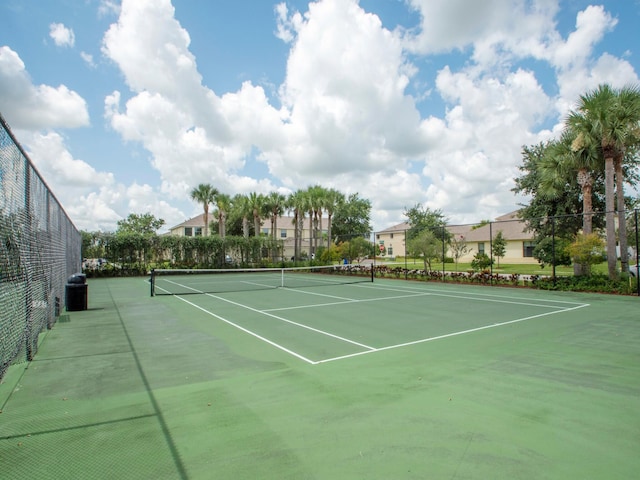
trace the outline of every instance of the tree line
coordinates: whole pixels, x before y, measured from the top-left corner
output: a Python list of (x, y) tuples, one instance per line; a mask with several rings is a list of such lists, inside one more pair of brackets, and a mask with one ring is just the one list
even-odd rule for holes
[[(637, 185), (638, 177), (640, 138), (640, 87), (630, 86), (616, 89), (604, 84), (580, 96), (575, 108), (568, 113), (560, 138), (522, 148), (523, 162), (519, 168), (522, 173), (515, 181), (513, 192), (532, 196), (530, 203), (523, 206), (520, 215), (530, 230), (536, 233), (536, 248), (533, 255), (541, 261), (548, 261), (549, 242), (552, 237), (558, 238), (564, 247), (555, 261), (574, 261), (575, 274), (588, 273), (588, 255), (580, 261), (570, 255), (568, 245), (575, 242), (597, 249), (599, 242), (603, 244), (609, 279), (619, 278), (620, 271), (629, 272), (627, 224), (632, 220), (626, 213), (638, 207), (638, 200), (624, 195), (624, 185)], [(619, 252), (620, 270), (616, 267)], [(552, 216), (555, 222), (547, 221)]]
[[(166, 223), (151, 214), (132, 214), (118, 222), (116, 232), (83, 232), (83, 258), (106, 258), (124, 274), (145, 273), (150, 267), (215, 268), (234, 266), (266, 266), (283, 263), (283, 242), (277, 235), (278, 218), (288, 212), (293, 214), (295, 252), (291, 262), (306, 261), (317, 256), (319, 261), (335, 261), (342, 258), (357, 259), (371, 253), (371, 245), (368, 240), (371, 230), (370, 220), (371, 202), (355, 193), (347, 196), (334, 189), (327, 189), (318, 185), (297, 191), (287, 196), (277, 192), (266, 194), (253, 193), (231, 197), (209, 184), (200, 184), (191, 191), (191, 198), (202, 205), (204, 213), (204, 228), (202, 235), (190, 237), (156, 234)], [(308, 220), (308, 249), (303, 249), (303, 226)], [(264, 221), (270, 221), (270, 236), (264, 235), (260, 229)], [(323, 226), (323, 220), (327, 221), (326, 234)]]
[[(328, 249), (337, 238), (349, 236), (368, 236), (372, 229), (370, 224), (371, 204), (369, 200), (360, 198), (357, 192), (348, 196), (337, 190), (316, 185), (285, 195), (276, 191), (265, 194), (253, 192), (247, 195), (239, 194), (232, 197), (209, 184), (200, 184), (191, 191), (191, 198), (203, 206), (205, 229), (203, 235), (208, 236), (210, 227), (217, 227), (219, 236), (224, 239), (227, 234), (249, 237), (252, 232), (255, 237), (260, 237), (262, 221), (267, 219), (270, 223), (270, 231), (273, 239), (277, 239), (277, 224), (278, 218), (288, 212), (293, 215), (295, 258), (301, 258), (304, 222), (308, 220), (308, 230), (310, 234), (309, 256), (315, 253), (319, 246), (325, 245)], [(326, 214), (327, 223), (326, 236), (323, 236), (323, 220)], [(214, 205), (213, 221), (209, 222), (209, 209)]]

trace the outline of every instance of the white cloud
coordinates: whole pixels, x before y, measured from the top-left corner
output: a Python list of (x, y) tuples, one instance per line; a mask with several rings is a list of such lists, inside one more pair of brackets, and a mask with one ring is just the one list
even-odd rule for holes
[(120, 6), (118, 2), (114, 0), (101, 0), (98, 9), (98, 13), (99, 17), (103, 17), (111, 15), (115, 15), (119, 14), (120, 10)]
[(103, 40), (103, 53), (118, 65), (134, 94), (121, 106), (122, 94), (116, 91), (105, 99), (105, 114), (111, 125), (125, 140), (141, 142), (153, 155), (152, 166), (159, 171), (163, 182), (163, 190), (175, 198), (188, 196), (189, 189), (205, 179), (230, 193), (238, 192), (240, 184), (264, 184), (239, 175), (253, 147), (268, 148), (282, 136), (281, 113), (270, 106), (262, 88), (246, 81), (239, 92), (226, 94), (220, 97), (204, 86), (193, 55), (188, 49), (190, 41), (189, 35), (174, 18), (174, 9), (167, 0), (157, 1), (123, 2), (119, 21), (111, 26)]
[(294, 14), (290, 16), (286, 3), (280, 3), (276, 5), (275, 9), (277, 25), (276, 37), (282, 40), (286, 43), (291, 43), (295, 37), (295, 33), (300, 27), (303, 22), (302, 15), (298, 12), (294, 12)]
[(86, 52), (83, 51), (79, 53), (83, 61), (91, 68), (95, 68), (96, 66), (92, 55)]
[(281, 89), (281, 98), (290, 113), (285, 129), (288, 142), (278, 149), (264, 153), (271, 171), (295, 184), (311, 178), (320, 178), (324, 181), (337, 174), (357, 171), (360, 176), (385, 170), (400, 168), (407, 157), (418, 154), (425, 146), (419, 136), (419, 114), (412, 99), (405, 91), (415, 70), (404, 56), (400, 39), (393, 33), (383, 28), (378, 16), (365, 13), (355, 1), (329, 1), (310, 4), (305, 21), (296, 23), (296, 37), (288, 60), (286, 81)]
[(585, 10), (578, 13), (576, 23), (576, 30), (569, 35), (566, 41), (555, 42), (550, 45), (549, 54), (551, 61), (558, 69), (565, 70), (569, 69), (574, 66), (582, 66), (587, 59), (591, 56), (594, 45), (600, 42), (606, 32), (614, 28), (617, 22), (610, 14), (606, 12), (602, 6), (588, 6)]
[(45, 127), (54, 128), (60, 127), (67, 128), (72, 128), (89, 125), (89, 117), (86, 103), (81, 96), (64, 85), (60, 85), (56, 88), (46, 85), (33, 85), (22, 61), (16, 52), (4, 45), (0, 50), (0, 109), (14, 128), (37, 129)]
[[(593, 48), (617, 23), (602, 7), (588, 7), (577, 16), (575, 30), (564, 38), (556, 29), (557, 0), (490, 0), (486, 3), (469, 0), (410, 0), (409, 5), (420, 13), (422, 20), (418, 31), (385, 29), (377, 16), (365, 12), (357, 0), (322, 0), (310, 3), (307, 12), (290, 11), (285, 2), (275, 6), (276, 28), (274, 35), (290, 46), (285, 80), (279, 89), (280, 109), (273, 108), (262, 88), (246, 81), (238, 91), (217, 95), (204, 85), (190, 46), (190, 35), (174, 17), (174, 9), (168, 0), (123, 1), (119, 18), (103, 38), (103, 53), (117, 64), (133, 94), (125, 101), (117, 91), (105, 100), (105, 113), (113, 128), (126, 140), (140, 142), (152, 155), (152, 163), (162, 177), (162, 191), (173, 198), (186, 198), (191, 187), (205, 179), (228, 193), (274, 190), (279, 183), (291, 191), (317, 182), (372, 199), (375, 223), (400, 221), (403, 209), (419, 203), (442, 210), (457, 222), (491, 218), (515, 208), (518, 200), (510, 190), (521, 159), (521, 145), (536, 143), (555, 133), (567, 107), (587, 85), (616, 77), (633, 80), (635, 73), (628, 62), (606, 54), (594, 60)], [(460, 50), (468, 59), (462, 68), (443, 67), (429, 80), (417, 80), (417, 70), (433, 53)], [(533, 71), (512, 65), (532, 59), (544, 62), (557, 73), (558, 94), (550, 97)], [(446, 104), (446, 114), (422, 118), (417, 101), (429, 101), (428, 95), (440, 97)], [(254, 156), (268, 167), (269, 178), (254, 178), (244, 174)]]
[[(285, 79), (278, 89), (276, 108), (262, 87), (246, 81), (237, 91), (216, 93), (206, 86), (190, 48), (191, 36), (178, 22), (170, 0), (100, 0), (99, 15), (119, 15), (103, 37), (102, 52), (120, 72), (129, 90), (120, 87), (104, 98), (104, 115), (109, 125), (126, 142), (137, 142), (150, 153), (150, 163), (160, 176), (159, 186), (137, 183), (123, 185), (111, 173), (97, 171), (86, 161), (75, 158), (54, 128), (73, 128), (90, 124), (87, 105), (78, 94), (66, 86), (34, 85), (16, 51), (0, 46), (0, 109), (13, 127), (25, 129), (22, 137), (37, 165), (80, 228), (113, 230), (117, 221), (131, 213), (151, 212), (173, 226), (201, 209), (189, 200), (189, 191), (200, 182), (209, 182), (228, 194), (277, 191), (287, 192), (318, 183), (372, 200), (374, 226), (380, 229), (402, 221), (402, 212), (418, 203), (441, 210), (455, 224), (495, 217), (515, 208), (518, 201), (510, 191), (521, 160), (521, 147), (557, 135), (563, 115), (580, 94), (602, 82), (619, 85), (637, 81), (637, 75), (628, 60), (605, 53), (595, 57), (594, 49), (617, 22), (603, 7), (589, 6), (577, 15), (574, 31), (561, 34), (557, 29), (558, 0), (408, 0), (422, 18), (418, 29), (388, 29), (356, 0), (320, 0), (310, 3), (306, 12), (291, 11), (284, 2), (275, 6), (275, 35), (289, 47)], [(73, 32), (62, 24), (51, 31), (57, 45), (73, 46)], [(441, 65), (438, 53), (456, 50), (463, 66)], [(532, 69), (530, 59), (544, 63), (553, 78), (542, 79)], [(432, 101), (443, 102), (440, 112), (425, 114)], [(93, 56), (80, 52), (87, 65), (94, 66)], [(186, 205), (184, 214), (175, 204)]]
[(53, 39), (56, 46), (63, 47), (73, 47), (75, 44), (75, 36), (73, 30), (60, 23), (53, 23), (49, 25), (50, 30), (49, 35)]

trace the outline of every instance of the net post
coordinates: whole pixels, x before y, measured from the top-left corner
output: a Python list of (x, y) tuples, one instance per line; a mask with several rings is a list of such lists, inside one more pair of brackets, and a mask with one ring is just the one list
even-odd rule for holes
[(150, 281), (149, 279), (150, 285), (150, 296), (153, 297), (154, 297), (155, 290), (154, 286), (155, 282), (155, 269), (151, 269), (150, 276)]
[(374, 282), (374, 264), (372, 264), (374, 263), (370, 264), (371, 276), (371, 282)]

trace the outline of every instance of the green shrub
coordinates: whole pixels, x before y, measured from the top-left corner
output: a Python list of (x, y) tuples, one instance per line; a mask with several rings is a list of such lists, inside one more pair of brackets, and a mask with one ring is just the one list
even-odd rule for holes
[(547, 290), (570, 291), (606, 293), (623, 294), (627, 295), (634, 292), (634, 283), (627, 280), (610, 280), (607, 275), (601, 274), (588, 275), (579, 276), (557, 277), (554, 279), (545, 277), (538, 279), (535, 283), (536, 288)]
[(493, 262), (486, 253), (477, 253), (474, 257), (471, 263), (472, 269), (477, 272), (488, 269), (493, 263)]

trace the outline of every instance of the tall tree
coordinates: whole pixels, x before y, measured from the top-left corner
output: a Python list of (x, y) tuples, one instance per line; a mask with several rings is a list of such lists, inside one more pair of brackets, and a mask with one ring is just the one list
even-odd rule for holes
[(433, 210), (418, 203), (414, 207), (405, 210), (404, 215), (407, 217), (410, 227), (407, 233), (407, 240), (410, 240), (426, 230), (433, 232), (435, 236), (443, 241), (449, 241), (449, 235), (446, 229), (447, 220), (439, 209)]
[(429, 272), (432, 271), (431, 263), (442, 257), (442, 245), (441, 240), (437, 238), (433, 231), (429, 229), (423, 229), (407, 241), (407, 250), (410, 255), (414, 257), (422, 257), (423, 259), (425, 272)]
[(590, 234), (593, 230), (593, 193), (594, 177), (602, 170), (602, 163), (599, 149), (592, 146), (580, 145), (576, 140), (576, 134), (569, 129), (565, 129), (559, 140), (551, 141), (545, 148), (544, 153), (540, 161), (541, 180), (539, 193), (550, 198), (557, 198), (565, 195), (574, 177), (581, 189), (583, 206), (582, 211), (583, 233)]
[[(604, 159), (605, 171), (605, 189), (606, 235), (608, 274), (611, 279), (617, 278), (616, 226), (615, 221), (616, 216), (615, 163), (615, 158), (623, 155), (630, 137), (630, 131), (638, 128), (638, 121), (640, 117), (640, 107), (631, 108), (627, 105), (622, 105), (621, 99), (626, 97), (609, 85), (605, 84), (581, 96), (576, 110), (569, 115), (568, 124), (577, 134), (575, 145), (580, 146), (600, 145)], [(623, 195), (623, 191), (619, 191), (617, 195)]]
[[(563, 195), (550, 195), (548, 181), (543, 170), (551, 167), (543, 164), (551, 157), (547, 152), (550, 142), (528, 146), (523, 146), (522, 152), (523, 162), (518, 168), (523, 174), (515, 178), (515, 186), (512, 190), (515, 194), (531, 197), (530, 201), (519, 210), (519, 217), (525, 220), (529, 229), (543, 236), (551, 236), (549, 217), (558, 217), (555, 230), (571, 236), (576, 234), (582, 227), (582, 219), (575, 215), (582, 211), (581, 189), (577, 182), (577, 176), (563, 168), (556, 169), (555, 173), (560, 177), (554, 181), (556, 190), (563, 190)], [(594, 179), (594, 184), (592, 189), (594, 210), (600, 211), (604, 209), (603, 193), (604, 187), (601, 173), (597, 173)], [(594, 217), (594, 222), (599, 227), (605, 224), (599, 221), (599, 217)]]
[(282, 194), (276, 191), (274, 191), (265, 197), (264, 205), (263, 205), (265, 214), (267, 215), (271, 222), (271, 235), (274, 240), (277, 239), (277, 219), (284, 213), (285, 209), (286, 197)]
[(312, 246), (310, 246), (310, 257), (317, 249), (319, 236), (321, 235), (322, 223), (322, 212), (324, 204), (324, 195), (325, 189), (319, 185), (315, 185), (307, 188), (307, 206), (310, 216), (310, 222), (311, 240)]
[(263, 207), (264, 214), (270, 219), (271, 225), (271, 236), (273, 240), (272, 259), (275, 263), (278, 254), (278, 250), (276, 246), (277, 232), (277, 220), (279, 216), (281, 216), (284, 211), (286, 197), (282, 194), (276, 191), (274, 191), (265, 197)]
[(286, 204), (288, 209), (293, 213), (294, 235), (294, 260), (299, 260), (301, 253), (302, 234), (305, 211), (305, 203), (304, 192), (298, 189), (297, 191), (289, 195)]
[(303, 196), (304, 211), (309, 214), (309, 257), (313, 257), (317, 243), (316, 238), (317, 219), (315, 216), (317, 201), (318, 186), (310, 186), (304, 191)]
[(240, 194), (236, 194), (233, 198), (231, 203), (232, 207), (232, 211), (236, 214), (241, 217), (242, 221), (242, 234), (244, 238), (249, 238), (249, 218), (252, 214), (252, 210), (249, 204), (249, 199), (246, 195)]
[(153, 235), (166, 223), (163, 219), (159, 219), (150, 213), (140, 214), (131, 213), (126, 219), (120, 220), (117, 223), (117, 227), (116, 234), (130, 234)]
[(501, 229), (494, 237), (492, 243), (492, 255), (498, 259), (497, 264), (498, 269), (500, 265), (500, 258), (504, 257), (506, 253), (506, 249), (507, 243), (506, 239), (503, 234)]
[(325, 209), (327, 213), (327, 248), (330, 248), (332, 240), (332, 221), (334, 212), (338, 208), (340, 204), (344, 202), (345, 198), (343, 194), (337, 190), (333, 189), (328, 189), (325, 193)]
[(226, 234), (226, 224), (227, 216), (231, 208), (231, 197), (227, 194), (222, 193), (218, 193), (215, 197), (215, 203), (217, 208), (217, 212), (216, 210), (218, 224), (219, 234), (221, 238), (225, 238)]
[(627, 120), (629, 126), (623, 146), (617, 153), (614, 159), (614, 164), (618, 218), (621, 264), (621, 272), (627, 272), (629, 264), (628, 255), (628, 248), (626, 228), (626, 218), (624, 190), (624, 182), (625, 176), (624, 167), (626, 163), (631, 166), (637, 166), (637, 147), (640, 146), (640, 87), (636, 86), (628, 86), (621, 89), (618, 93), (618, 107), (621, 112), (619, 115)]
[(191, 198), (203, 205), (204, 217), (204, 236), (208, 236), (209, 222), (209, 207), (215, 200), (215, 196), (219, 193), (216, 188), (209, 184), (200, 184), (191, 191)]
[(343, 202), (339, 204), (334, 213), (332, 223), (332, 227), (333, 235), (346, 238), (359, 236), (363, 237), (367, 237), (372, 233), (371, 220), (371, 202), (367, 199), (360, 198), (358, 193), (352, 193)]
[(264, 200), (264, 196), (255, 192), (249, 194), (248, 200), (249, 206), (252, 212), (254, 224), (254, 233), (255, 237), (260, 236), (261, 214), (262, 215)]

